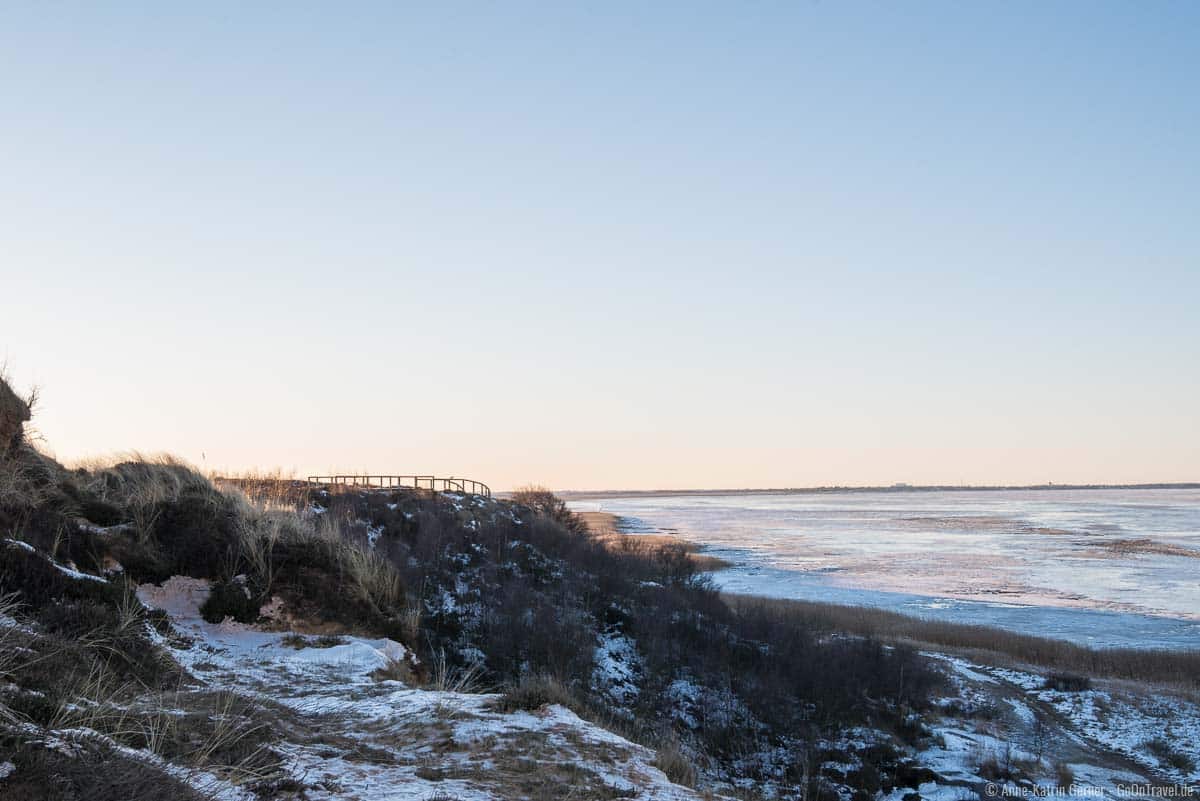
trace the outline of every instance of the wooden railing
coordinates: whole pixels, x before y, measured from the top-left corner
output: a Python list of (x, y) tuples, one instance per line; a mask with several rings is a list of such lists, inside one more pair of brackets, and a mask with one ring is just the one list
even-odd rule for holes
[(308, 476), (308, 483), (326, 486), (340, 486), (367, 489), (422, 489), (438, 492), (454, 492), (464, 494), (478, 495), (489, 498), (493, 495), (489, 486), (481, 482), (470, 479), (454, 477), (439, 477), (428, 475), (337, 475), (333, 476)]

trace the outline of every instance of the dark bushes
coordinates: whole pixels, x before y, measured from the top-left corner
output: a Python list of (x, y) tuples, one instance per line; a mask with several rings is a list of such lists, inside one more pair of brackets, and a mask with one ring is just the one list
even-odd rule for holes
[(1051, 672), (1046, 676), (1044, 688), (1065, 692), (1081, 692), (1091, 689), (1092, 683), (1089, 677), (1076, 674), (1061, 672)]
[[(900, 729), (911, 710), (923, 708), (944, 679), (913, 650), (859, 637), (830, 637), (771, 604), (729, 606), (680, 546), (650, 547), (632, 537), (607, 545), (591, 535), (562, 502), (539, 490), (521, 494), (515, 521), (506, 508), (415, 492), (351, 493), (319, 499), (327, 514), (362, 520), (383, 531), (374, 547), (390, 556), (408, 587), (420, 588), (420, 636), (415, 645), (427, 661), (443, 658), (463, 669), (482, 659), (484, 684), (509, 687), (502, 708), (534, 708), (546, 703), (569, 703), (581, 714), (594, 718), (604, 708), (625, 735), (656, 745), (664, 738), (679, 737), (701, 764), (738, 761), (767, 747), (792, 749), (838, 726), (865, 723)], [(637, 651), (637, 690), (619, 710), (591, 684), (601, 633), (627, 638)], [(677, 693), (680, 682), (697, 693), (688, 710), (680, 711)], [(880, 775), (894, 768), (895, 758), (880, 762)], [(802, 773), (794, 782), (813, 784), (812, 773)]]
[(581, 534), (587, 532), (587, 526), (583, 519), (570, 510), (566, 503), (547, 488), (539, 486), (527, 486), (512, 492), (512, 502), (527, 508), (536, 516), (553, 521), (571, 533)]
[(176, 499), (158, 502), (154, 514), (153, 539), (166, 556), (171, 573), (203, 578), (218, 578), (236, 556), (240, 542), (238, 530), (239, 519), (232, 500), (210, 487), (189, 490)]
[(208, 597), (200, 608), (201, 615), (209, 623), (219, 623), (228, 617), (243, 623), (252, 623), (258, 619), (262, 601), (252, 593), (245, 582), (221, 580), (213, 584)]

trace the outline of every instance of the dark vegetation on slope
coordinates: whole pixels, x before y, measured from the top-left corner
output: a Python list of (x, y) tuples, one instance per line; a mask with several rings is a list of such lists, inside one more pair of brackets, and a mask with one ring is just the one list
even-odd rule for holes
[[(420, 613), (414, 646), (427, 664), (444, 663), (461, 672), (479, 668), (483, 684), (511, 688), (505, 704), (529, 707), (568, 698), (574, 710), (645, 743), (681, 742), (689, 755), (714, 774), (747, 778), (799, 789), (815, 765), (837, 754), (822, 753), (821, 738), (846, 726), (864, 724), (919, 738), (921, 730), (908, 724), (910, 712), (926, 708), (942, 678), (908, 647), (885, 647), (871, 639), (817, 635), (769, 605), (731, 609), (680, 547), (641, 548), (633, 538), (614, 549), (597, 541), (561, 501), (543, 491), (518, 493), (511, 507), (478, 499), (410, 492), (360, 492), (337, 494), (300, 490), (327, 516), (356, 521), (377, 534), (375, 549), (395, 564)], [(614, 689), (606, 679), (600, 642), (623, 637), (637, 653), (624, 663), (630, 678)], [(886, 783), (897, 768), (894, 751), (881, 747), (876, 755)]]

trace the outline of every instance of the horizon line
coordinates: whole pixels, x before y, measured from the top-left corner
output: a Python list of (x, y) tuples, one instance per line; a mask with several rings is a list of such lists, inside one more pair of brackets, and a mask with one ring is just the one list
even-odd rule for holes
[[(1062, 484), (1051, 482), (1040, 484), (984, 485), (957, 484), (953, 485), (913, 485), (902, 483), (887, 485), (826, 485), (802, 487), (734, 488), (640, 489), (591, 490), (555, 489), (554, 493), (566, 496), (603, 496), (709, 494), (791, 494), (843, 492), (919, 492), (942, 491), (1002, 491), (1087, 490), (1113, 490), (1200, 489), (1200, 482), (1167, 482)], [(496, 493), (500, 495), (510, 494), (517, 490), (509, 490)]]

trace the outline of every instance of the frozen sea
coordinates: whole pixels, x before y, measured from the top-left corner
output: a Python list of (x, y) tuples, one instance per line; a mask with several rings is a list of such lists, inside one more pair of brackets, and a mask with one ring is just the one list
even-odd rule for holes
[(989, 625), (1101, 647), (1200, 648), (1200, 489), (1114, 490), (1024, 490), (726, 494), (633, 496), (572, 501), (574, 509), (613, 512), (630, 533), (668, 532), (705, 545), (705, 551), (734, 563), (732, 568), (712, 574), (720, 586), (733, 592), (874, 606), (925, 617)]

